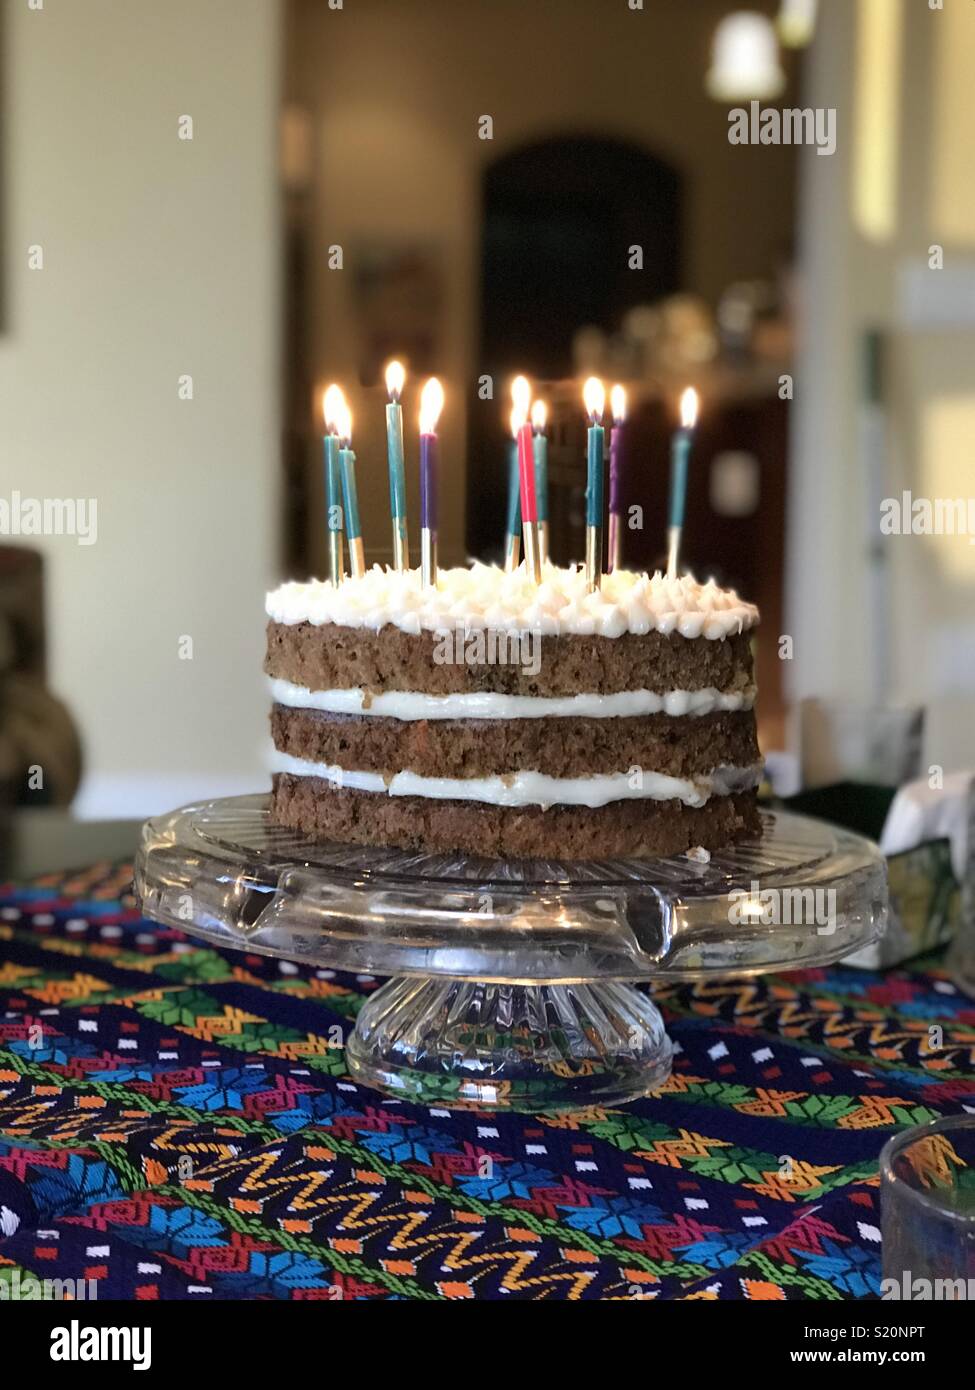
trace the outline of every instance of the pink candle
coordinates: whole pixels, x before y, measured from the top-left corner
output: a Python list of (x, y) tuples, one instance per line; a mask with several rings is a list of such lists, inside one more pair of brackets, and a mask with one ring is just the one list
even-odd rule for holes
[(525, 420), (518, 430), (517, 439), (522, 523), (526, 569), (530, 572), (535, 583), (541, 583), (541, 570), (534, 456), (534, 438), (530, 420)]
[(519, 427), (517, 438), (522, 518), (523, 523), (538, 521), (534, 458), (533, 431), (529, 421)]

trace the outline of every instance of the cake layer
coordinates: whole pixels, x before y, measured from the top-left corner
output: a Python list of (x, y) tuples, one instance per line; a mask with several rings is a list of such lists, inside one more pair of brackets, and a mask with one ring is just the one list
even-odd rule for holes
[(272, 709), (271, 728), (275, 749), (292, 757), (351, 770), (385, 773), (409, 771), (425, 777), (478, 778), (527, 769), (556, 778), (577, 778), (603, 773), (625, 773), (635, 766), (680, 779), (710, 773), (719, 766), (750, 767), (759, 760), (754, 718), (750, 711), (705, 714), (693, 719), (657, 714), (642, 718), (588, 719), (410, 721), (293, 709), (278, 705)]
[(725, 693), (709, 687), (694, 691), (678, 690), (659, 693), (643, 689), (602, 695), (584, 693), (559, 697), (524, 696), (480, 691), (440, 695), (403, 691), (372, 692), (361, 688), (314, 690), (269, 676), (268, 683), (273, 703), (294, 709), (402, 720), (499, 720), (569, 718), (605, 719), (628, 718), (662, 713), (674, 716), (696, 716), (717, 711), (751, 710), (756, 694), (754, 687)]
[(272, 677), (315, 691), (361, 688), (370, 692), (402, 691), (439, 695), (480, 692), (547, 698), (581, 694), (612, 695), (627, 691), (674, 692), (713, 689), (728, 695), (752, 691), (753, 666), (749, 635), (740, 632), (720, 640), (689, 639), (676, 634), (625, 634), (615, 638), (596, 636), (536, 636), (533, 661), (500, 663), (441, 660), (442, 640), (436, 633), (425, 631), (412, 635), (391, 627), (376, 631), (307, 623), (268, 623), (265, 671)]
[(400, 797), (332, 785), (321, 779), (280, 773), (273, 777), (271, 819), (314, 838), (431, 852), (454, 851), (484, 856), (573, 860), (627, 856), (651, 857), (678, 854), (697, 846), (714, 849), (758, 832), (759, 822), (754, 791), (712, 798), (702, 807), (687, 807), (677, 800), (663, 801), (641, 800), (618, 801), (596, 809), (574, 806), (504, 808), (473, 802)]
[(578, 777), (556, 777), (530, 770), (461, 778), (423, 776), (410, 771), (380, 772), (345, 769), (337, 766), (305, 760), (275, 751), (272, 757), (272, 772), (322, 780), (333, 786), (384, 794), (395, 798), (412, 797), (441, 801), (473, 801), (503, 807), (569, 805), (596, 808), (621, 800), (678, 800), (689, 806), (701, 806), (709, 799), (756, 788), (760, 780), (761, 767), (719, 767), (709, 773), (687, 778), (674, 777), (649, 769), (635, 768), (628, 772), (601, 773)]

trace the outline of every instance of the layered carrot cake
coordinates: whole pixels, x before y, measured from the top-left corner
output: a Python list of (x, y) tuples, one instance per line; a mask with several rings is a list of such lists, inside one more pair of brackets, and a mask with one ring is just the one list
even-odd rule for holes
[(671, 855), (699, 846), (712, 850), (757, 832), (756, 791), (760, 776), (751, 634), (759, 619), (756, 607), (712, 583), (616, 570), (604, 577), (600, 591), (588, 594), (582, 569), (545, 566), (540, 586), (525, 576), (478, 563), (440, 572), (437, 588), (421, 586), (419, 572), (373, 568), (360, 578), (285, 584), (268, 595), (267, 663), (272, 700), (273, 776), (271, 819), (319, 839), (427, 851), (458, 851), (494, 857), (579, 859)]

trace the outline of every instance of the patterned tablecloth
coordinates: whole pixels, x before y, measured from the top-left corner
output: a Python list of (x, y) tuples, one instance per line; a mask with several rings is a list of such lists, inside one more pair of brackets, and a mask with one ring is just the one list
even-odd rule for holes
[(98, 1298), (232, 1299), (236, 1298), (863, 1299), (879, 1290), (878, 1153), (895, 1129), (975, 1106), (975, 1005), (951, 986), (937, 956), (882, 975), (840, 968), (655, 990), (678, 1048), (673, 1078), (658, 1096), (627, 1108), (557, 1118), (459, 1112), (395, 1103), (348, 1081), (340, 1043), (375, 982), (253, 955), (218, 952), (141, 919), (129, 891), (130, 868), (99, 865), (83, 872), (0, 889), (0, 1279), (96, 1279)]

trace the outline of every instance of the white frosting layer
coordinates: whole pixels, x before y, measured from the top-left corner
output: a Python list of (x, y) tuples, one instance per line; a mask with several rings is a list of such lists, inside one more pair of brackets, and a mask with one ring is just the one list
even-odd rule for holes
[(292, 708), (316, 710), (336, 714), (350, 714), (392, 718), (405, 721), (459, 719), (524, 719), (550, 717), (610, 718), (643, 716), (660, 713), (677, 716), (750, 709), (755, 700), (755, 688), (742, 692), (723, 693), (712, 687), (694, 691), (677, 690), (661, 694), (645, 690), (617, 692), (609, 695), (581, 694), (564, 697), (539, 697), (480, 692), (439, 696), (416, 692), (367, 692), (360, 688), (315, 691), (277, 678), (270, 678), (269, 685), (273, 702)]
[(374, 772), (349, 771), (333, 765), (293, 757), (274, 750), (270, 770), (299, 776), (319, 778), (339, 787), (398, 796), (417, 796), (429, 799), (473, 801), (506, 807), (569, 805), (597, 808), (616, 801), (632, 799), (679, 800), (689, 807), (702, 807), (712, 795), (719, 796), (754, 788), (760, 781), (761, 765), (748, 768), (718, 768), (709, 776), (681, 779), (643, 769), (639, 777), (630, 772), (574, 778), (555, 778), (531, 771), (489, 777), (464, 779), (425, 777), (405, 770), (388, 777)]
[(559, 568), (546, 563), (540, 585), (533, 584), (522, 565), (510, 575), (497, 567), (474, 562), (470, 567), (441, 570), (437, 588), (423, 588), (418, 569), (401, 572), (375, 565), (361, 578), (346, 578), (338, 587), (324, 581), (286, 583), (267, 595), (266, 610), (270, 619), (283, 624), (306, 622), (378, 630), (388, 624), (410, 633), (451, 629), (539, 632), (543, 635), (597, 635), (614, 638), (623, 634), (676, 633), (688, 638), (722, 639), (755, 626), (759, 611), (730, 590), (721, 589), (711, 581), (702, 585), (689, 575), (671, 579), (616, 569), (603, 578), (600, 590), (588, 595), (582, 567)]

